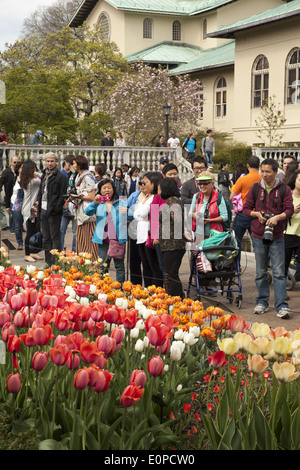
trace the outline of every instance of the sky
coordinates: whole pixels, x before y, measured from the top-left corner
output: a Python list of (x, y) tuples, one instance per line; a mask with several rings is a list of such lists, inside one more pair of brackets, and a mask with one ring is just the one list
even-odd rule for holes
[(55, 0), (0, 0), (1, 14), (0, 41), (0, 49), (2, 52), (5, 48), (5, 42), (14, 43), (19, 37), (23, 28), (23, 21), (27, 18), (36, 10), (41, 6), (47, 7), (55, 3)]

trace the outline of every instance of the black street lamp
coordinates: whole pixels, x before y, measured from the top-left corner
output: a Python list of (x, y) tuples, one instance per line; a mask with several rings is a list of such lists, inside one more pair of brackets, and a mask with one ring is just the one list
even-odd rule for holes
[(171, 106), (169, 105), (164, 105), (163, 108), (163, 112), (165, 116), (166, 122), (166, 141), (167, 143), (169, 133), (169, 129), (168, 127), (169, 123), (168, 121), (170, 113), (170, 110)]

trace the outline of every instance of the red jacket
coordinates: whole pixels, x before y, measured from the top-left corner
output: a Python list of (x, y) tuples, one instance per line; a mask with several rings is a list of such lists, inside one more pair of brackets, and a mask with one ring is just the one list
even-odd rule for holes
[[(259, 189), (256, 201), (254, 204), (253, 189), (253, 185), (249, 190), (243, 209), (243, 214), (250, 217), (252, 211), (262, 212), (266, 214), (271, 214), (278, 215), (285, 212), (287, 219), (293, 215), (294, 211), (292, 192), (288, 185), (286, 188), (283, 200), (281, 200), (279, 188), (282, 183), (283, 182), (276, 179), (275, 184), (269, 194), (267, 192), (265, 188), (265, 183), (262, 179), (259, 183)], [(260, 223), (256, 216), (251, 223), (251, 229), (253, 237), (261, 239), (263, 238), (265, 228), (265, 224)], [(279, 222), (274, 228), (273, 238), (283, 238), (286, 225), (286, 221), (284, 220)], [(276, 207), (276, 195), (278, 199)], [(263, 200), (261, 200), (261, 196), (263, 193)]]

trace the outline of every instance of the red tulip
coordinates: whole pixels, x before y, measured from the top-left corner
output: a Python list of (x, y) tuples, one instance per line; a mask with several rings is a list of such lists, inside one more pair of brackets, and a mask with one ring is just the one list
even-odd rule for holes
[(165, 324), (161, 323), (150, 327), (149, 331), (147, 332), (147, 336), (149, 340), (150, 343), (154, 346), (158, 346), (162, 345), (169, 336), (170, 334), (170, 330)]
[(133, 329), (136, 325), (137, 321), (141, 318), (137, 316), (138, 314), (138, 310), (131, 308), (132, 309), (128, 309), (125, 311), (123, 310), (121, 314), (121, 319), (122, 323), (126, 329)]
[(5, 286), (1, 283), (0, 286), (0, 298), (1, 300), (5, 297), (7, 290)]
[(23, 334), (20, 334), (20, 337), (25, 346), (29, 347), (33, 347), (36, 346), (36, 343), (33, 337), (33, 331), (31, 327), (30, 329), (28, 329), (27, 333)]
[(48, 356), (46, 352), (44, 351), (40, 351), (42, 352), (37, 352), (33, 355), (32, 362), (32, 368), (37, 371), (40, 371), (44, 369), (48, 362)]
[(79, 297), (86, 297), (89, 293), (90, 289), (90, 285), (89, 284), (81, 283), (77, 283), (74, 288), (74, 289), (76, 293)]
[(75, 388), (81, 390), (87, 387), (87, 386), (89, 382), (89, 374), (87, 370), (85, 369), (79, 369), (76, 374), (74, 380), (73, 384)]
[(0, 311), (0, 327), (1, 327), (10, 320), (10, 316), (8, 312), (6, 311)]
[(208, 355), (208, 357), (209, 365), (212, 367), (221, 368), (227, 364), (228, 362), (226, 358), (225, 352), (223, 351), (218, 350), (212, 355)]
[(228, 324), (228, 328), (232, 331), (237, 332), (242, 332), (245, 328), (247, 324), (245, 320), (240, 316), (232, 315), (229, 320)]
[(17, 312), (16, 313), (14, 316), (14, 323), (17, 328), (22, 328), (28, 326), (28, 315), (22, 310), (21, 310)]
[(79, 367), (80, 363), (80, 356), (77, 354), (73, 353), (71, 354), (70, 354), (67, 360), (67, 365), (68, 369), (72, 370), (76, 370)]
[(117, 323), (117, 324), (121, 323), (121, 318), (120, 316), (121, 312), (125, 309), (118, 308), (118, 307), (114, 305), (105, 309), (104, 314), (104, 320), (109, 323)]
[(138, 386), (143, 387), (145, 387), (144, 386), (146, 382), (146, 375), (144, 371), (142, 370), (133, 370), (131, 374), (129, 383), (130, 385), (134, 383)]
[(32, 330), (32, 335), (35, 342), (35, 344), (40, 346), (45, 345), (49, 343), (50, 339), (54, 337), (54, 335), (52, 335), (52, 329), (51, 327), (48, 323), (47, 325), (39, 327), (33, 327)]
[(60, 344), (56, 346), (52, 348), (51, 348), (49, 352), (50, 358), (54, 364), (60, 366), (60, 365), (64, 365), (66, 363), (69, 356), (71, 354), (68, 349), (67, 345), (61, 344)]
[(98, 322), (104, 319), (104, 314), (105, 306), (99, 301), (97, 301), (90, 304), (91, 314), (91, 318), (96, 322)]
[(111, 380), (114, 374), (106, 370), (104, 370), (100, 369), (99, 371), (98, 369), (97, 375), (96, 382), (93, 387), (92, 387), (94, 391), (99, 392), (105, 392), (108, 388)]
[(81, 359), (85, 362), (89, 363), (93, 363), (97, 360), (98, 356), (101, 356), (100, 352), (95, 342), (89, 342), (85, 341), (81, 344), (80, 349), (80, 351)]
[(19, 373), (14, 373), (16, 374), (10, 374), (7, 379), (7, 383), (6, 385), (8, 393), (18, 393), (21, 387), (21, 378)]
[(161, 357), (159, 356), (154, 356), (149, 360), (148, 365), (148, 372), (153, 376), (159, 376), (162, 374), (163, 370), (163, 361)]
[(38, 297), (38, 293), (36, 289), (32, 288), (27, 288), (22, 291), (23, 302), (25, 306), (32, 306), (36, 304)]
[(57, 329), (61, 330), (59, 331), (64, 331), (68, 330), (71, 326), (71, 322), (69, 318), (68, 314), (65, 310), (61, 309), (56, 309), (55, 312), (53, 320), (53, 322)]
[(19, 352), (21, 347), (21, 340), (18, 336), (14, 335), (12, 335), (8, 337), (7, 350), (10, 352)]
[(161, 354), (165, 355), (169, 352), (171, 344), (171, 343), (169, 338), (167, 338), (160, 347), (157, 347), (157, 351), (160, 352), (161, 352)]
[(138, 386), (134, 383), (126, 387), (121, 396), (120, 401), (121, 404), (127, 407), (129, 407), (133, 405), (138, 401), (139, 401), (144, 391), (140, 386)]
[(82, 343), (83, 343), (84, 339), (83, 334), (80, 332), (75, 332), (71, 334), (70, 334), (65, 337), (65, 344), (67, 344), (69, 350), (79, 350)]
[(4, 287), (5, 287), (9, 290), (11, 290), (15, 285), (15, 281), (14, 276), (8, 275), (4, 275), (3, 282)]

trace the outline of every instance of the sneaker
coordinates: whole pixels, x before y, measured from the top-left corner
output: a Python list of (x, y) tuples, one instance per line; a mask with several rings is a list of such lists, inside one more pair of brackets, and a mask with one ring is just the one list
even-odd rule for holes
[(256, 306), (254, 310), (254, 314), (263, 314), (268, 311), (268, 307), (265, 306), (261, 304), (260, 304), (256, 305)]
[(23, 250), (23, 245), (18, 245), (17, 251), (18, 250)]
[(289, 308), (285, 307), (281, 308), (277, 313), (277, 317), (284, 319), (289, 319), (290, 317), (290, 312)]

